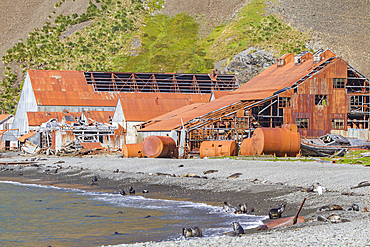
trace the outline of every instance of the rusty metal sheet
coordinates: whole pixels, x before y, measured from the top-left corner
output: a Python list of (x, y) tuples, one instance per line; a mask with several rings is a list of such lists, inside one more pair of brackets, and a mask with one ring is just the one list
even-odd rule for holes
[(43, 123), (47, 122), (51, 119), (57, 119), (58, 123), (62, 121), (63, 117), (68, 116), (72, 116), (74, 120), (75, 121), (67, 121), (65, 122), (69, 124), (73, 122), (76, 122), (75, 118), (77, 117), (80, 118), (82, 113), (74, 112), (67, 112), (69, 113), (63, 112), (27, 112), (27, 117), (29, 126), (39, 126)]
[(171, 137), (167, 136), (149, 136), (147, 137), (146, 137), (142, 144), (142, 146), (143, 154), (148, 157), (153, 158), (177, 158), (178, 156), (178, 150), (175, 142)]
[(114, 114), (114, 111), (86, 111), (82, 114), (84, 114), (88, 120), (89, 123), (97, 122), (102, 123), (109, 123)]
[(184, 106), (189, 105), (189, 101), (184, 98), (150, 98), (120, 98), (120, 101), (126, 121), (140, 122), (144, 122), (169, 112), (175, 110)]
[(262, 99), (272, 95), (274, 91), (264, 91), (262, 92), (254, 92), (247, 94), (238, 94), (234, 93), (220, 98), (208, 103), (200, 105), (193, 109), (183, 108), (185, 109), (179, 109), (172, 113), (172, 117), (170, 117), (171, 113), (167, 114), (164, 120), (153, 124), (139, 131), (169, 131), (174, 129), (180, 126), (188, 121), (219, 109), (232, 104), (239, 101), (245, 101), (257, 99), (261, 98)]
[(82, 142), (80, 143), (84, 149), (99, 150), (103, 150), (103, 148), (100, 142)]
[(1, 122), (11, 116), (13, 115), (11, 114), (0, 114), (0, 122)]
[(29, 133), (19, 137), (19, 138), (16, 139), (20, 141), (20, 142), (24, 142), (29, 138), (35, 135), (35, 134), (33, 131)]
[(116, 106), (118, 98), (175, 98), (188, 100), (188, 104), (202, 102), (208, 102), (210, 98), (211, 94), (193, 94), (171, 93), (140, 93), (108, 92), (95, 92), (92, 85), (87, 84), (86, 80), (82, 71), (64, 71), (32, 70), (28, 70), (33, 90), (38, 104), (43, 105), (89, 106)]

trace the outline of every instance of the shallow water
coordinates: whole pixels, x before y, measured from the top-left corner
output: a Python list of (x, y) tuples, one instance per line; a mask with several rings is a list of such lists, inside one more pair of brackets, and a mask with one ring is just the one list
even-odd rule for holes
[(202, 229), (205, 237), (213, 237), (232, 230), (231, 222), (237, 221), (241, 223), (244, 228), (250, 228), (260, 224), (265, 217), (245, 215), (223, 214), (221, 207), (210, 206), (205, 204), (180, 201), (150, 199), (139, 196), (122, 196), (118, 194), (91, 192), (80, 190), (6, 182), (0, 182), (0, 246), (94, 246), (125, 243), (171, 240), (180, 238), (182, 228), (198, 226)]

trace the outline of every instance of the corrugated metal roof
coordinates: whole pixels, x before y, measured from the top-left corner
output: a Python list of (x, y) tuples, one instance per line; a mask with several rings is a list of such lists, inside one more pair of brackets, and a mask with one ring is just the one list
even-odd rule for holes
[(11, 116), (13, 115), (11, 114), (0, 114), (0, 122), (1, 122)]
[(126, 121), (140, 122), (144, 122), (156, 117), (190, 104), (187, 98), (182, 98), (125, 98), (121, 98), (120, 100), (123, 111)]
[(135, 93), (113, 92), (95, 92), (92, 84), (88, 85), (82, 71), (65, 71), (43, 70), (28, 70), (32, 86), (36, 99), (38, 105), (79, 106), (116, 106), (118, 98), (133, 98), (137, 97), (144, 98), (177, 98), (188, 99), (190, 103), (201, 102), (207, 102), (210, 98), (210, 94), (193, 94), (171, 93)]
[(114, 111), (85, 111), (83, 114), (85, 115), (89, 122), (90, 123), (96, 122), (103, 123), (110, 123), (110, 121), (114, 114)]
[(83, 148), (88, 149), (94, 150), (94, 149), (98, 150), (102, 150), (103, 148), (101, 144), (102, 143), (96, 142), (83, 142), (79, 143), (81, 144)]
[(58, 123), (62, 121), (63, 117), (68, 116), (69, 116), (73, 117), (74, 121), (71, 121), (67, 118), (65, 119), (67, 124), (68, 123), (76, 122), (75, 118), (77, 117), (80, 118), (82, 113), (74, 112), (65, 113), (63, 112), (27, 112), (27, 114), (28, 122), (29, 126), (39, 126), (43, 123), (47, 122), (51, 119), (57, 119)]
[[(228, 95), (219, 98), (213, 101), (193, 109), (186, 109), (182, 112), (176, 112), (173, 116), (148, 126), (139, 131), (169, 131), (181, 126), (181, 118), (184, 124), (185, 123), (191, 120), (202, 116), (206, 114), (240, 101), (261, 100), (271, 96), (278, 91), (292, 85), (306, 75), (316, 67), (328, 59), (324, 60), (320, 63), (314, 63), (312, 58), (299, 65), (295, 65), (295, 63), (291, 62), (283, 66), (279, 67), (275, 64), (271, 66), (259, 74), (235, 91)], [(169, 112), (167, 116), (172, 115)]]
[(173, 112), (166, 113), (167, 119), (161, 116), (156, 119), (164, 119), (161, 121), (150, 125), (139, 131), (168, 131), (176, 128), (182, 125), (181, 119), (185, 123), (193, 119), (204, 115), (211, 112), (239, 101), (249, 100), (253, 100), (261, 96), (265, 98), (271, 95), (275, 91), (264, 91), (262, 92), (254, 92), (247, 94), (233, 94), (225, 96), (208, 103), (202, 104), (194, 108), (183, 108)]
[(35, 132), (31, 131), (31, 132), (22, 136), (21, 136), (18, 138), (16, 139), (19, 140), (20, 142), (24, 142), (29, 138), (35, 135)]

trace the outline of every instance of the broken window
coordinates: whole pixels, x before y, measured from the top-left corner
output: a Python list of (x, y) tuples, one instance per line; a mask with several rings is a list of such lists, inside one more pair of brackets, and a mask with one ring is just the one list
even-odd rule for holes
[(333, 78), (333, 88), (345, 88), (345, 78)]
[(362, 106), (363, 97), (359, 95), (353, 95), (355, 96), (351, 96), (351, 100), (350, 105), (353, 106)]
[(327, 95), (315, 95), (315, 105), (327, 105)]
[(298, 128), (308, 129), (308, 118), (296, 118), (296, 124)]
[(344, 119), (332, 119), (332, 129), (344, 129)]
[(291, 97), (279, 97), (279, 107), (290, 107), (291, 105)]
[(65, 120), (70, 122), (74, 122), (74, 117), (72, 116), (65, 116)]

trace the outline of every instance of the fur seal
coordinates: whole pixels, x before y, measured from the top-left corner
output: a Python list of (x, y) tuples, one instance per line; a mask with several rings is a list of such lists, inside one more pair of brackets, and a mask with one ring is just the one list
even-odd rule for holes
[(243, 227), (237, 222), (233, 222), (232, 225), (233, 225), (233, 229), (234, 235), (239, 236), (245, 233)]
[(235, 173), (231, 175), (226, 178), (229, 179), (237, 178), (243, 174), (241, 173)]
[(360, 182), (358, 185), (351, 187), (351, 189), (363, 187), (368, 186), (370, 186), (370, 182), (366, 181), (362, 181), (364, 182)]
[(271, 209), (269, 212), (269, 218), (271, 219), (275, 217), (280, 218), (281, 218), (282, 213), (284, 212), (287, 204), (287, 202), (283, 202), (285, 203), (282, 203), (280, 207)]
[(203, 236), (202, 233), (201, 229), (199, 227), (195, 227), (193, 228), (183, 228), (182, 230), (182, 234), (185, 238), (194, 237), (201, 237)]
[(341, 219), (339, 215), (333, 214), (329, 216), (328, 219), (331, 223), (340, 223), (341, 221)]
[(329, 206), (323, 206), (318, 209), (318, 211), (332, 211), (339, 210), (343, 210), (343, 208), (341, 206), (337, 205), (333, 205)]
[(339, 210), (343, 210), (343, 208), (341, 206), (337, 205), (334, 205), (330, 206), (330, 211)]

